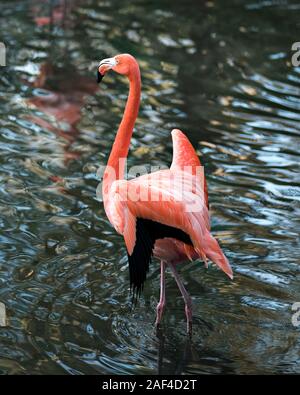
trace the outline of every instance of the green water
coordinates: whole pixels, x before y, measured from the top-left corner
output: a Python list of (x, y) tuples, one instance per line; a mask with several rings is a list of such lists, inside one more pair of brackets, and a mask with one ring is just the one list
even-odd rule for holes
[[(32, 1), (2, 1), (0, 7), (0, 40), (7, 45), (7, 67), (0, 67), (0, 300), (7, 308), (7, 325), (0, 328), (0, 374), (66, 374), (245, 373), (300, 373), (300, 328), (292, 325), (292, 304), (300, 301), (299, 217), (300, 209), (299, 151), (300, 119), (300, 68), (291, 65), (292, 43), (300, 40), (299, 3), (295, 1), (136, 1)], [(130, 150), (129, 166), (141, 164), (169, 165), (172, 158), (171, 129), (177, 127), (185, 131), (201, 156), (206, 169), (212, 216), (212, 228), (233, 268), (236, 278), (231, 282), (214, 266), (206, 270), (200, 261), (182, 265), (180, 272), (193, 299), (194, 309), (194, 333), (191, 342), (186, 338), (184, 306), (176, 285), (169, 273), (167, 277), (167, 305), (160, 339), (156, 336), (153, 326), (159, 294), (159, 264), (153, 261), (143, 295), (134, 309), (131, 304), (125, 247), (122, 240), (111, 227), (96, 196), (98, 166), (106, 162), (123, 110), (128, 88), (123, 77), (108, 74), (99, 88), (96, 83), (97, 65), (101, 59), (128, 51), (137, 58), (141, 66), (143, 89), (141, 108)]]

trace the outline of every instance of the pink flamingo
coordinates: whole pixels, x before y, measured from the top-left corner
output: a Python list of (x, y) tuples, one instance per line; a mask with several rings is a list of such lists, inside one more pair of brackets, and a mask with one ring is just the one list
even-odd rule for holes
[(185, 310), (187, 321), (187, 331), (191, 335), (192, 325), (192, 306), (191, 299), (184, 285), (177, 272), (176, 265), (187, 260), (202, 259), (206, 262), (206, 257), (215, 263), (232, 279), (232, 270), (218, 243), (210, 233), (210, 226), (208, 210), (208, 197), (205, 177), (202, 171), (199, 159), (193, 147), (186, 136), (178, 129), (172, 130), (173, 148), (173, 159), (170, 169), (163, 170), (140, 176), (129, 181), (124, 180), (125, 160), (127, 156), (134, 125), (137, 117), (140, 103), (141, 85), (140, 70), (137, 62), (134, 57), (128, 54), (123, 54), (100, 61), (98, 71), (98, 84), (109, 69), (128, 77), (130, 86), (129, 93), (123, 117), (121, 122), (104, 172), (102, 189), (104, 206), (108, 218), (118, 233), (123, 235), (127, 249), (130, 278), (130, 286), (134, 294), (139, 295), (143, 288), (152, 255), (159, 259), (161, 263), (160, 298), (157, 308), (156, 327), (160, 324), (165, 304), (165, 270), (168, 265), (174, 277), (185, 303)]

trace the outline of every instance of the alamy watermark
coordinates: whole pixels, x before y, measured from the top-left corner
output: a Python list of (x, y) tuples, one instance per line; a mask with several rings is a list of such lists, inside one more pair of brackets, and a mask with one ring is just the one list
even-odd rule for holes
[(292, 45), (291, 50), (296, 52), (292, 55), (291, 62), (294, 67), (296, 67), (300, 66), (300, 42), (294, 42)]
[(294, 302), (292, 306), (292, 311), (295, 313), (292, 316), (292, 325), (297, 328), (300, 327), (300, 302)]
[(0, 42), (0, 68), (2, 65), (2, 67), (6, 66), (6, 47), (4, 43), (2, 42)]
[[(171, 171), (167, 169), (160, 169), (156, 166), (152, 167), (145, 165), (133, 166), (127, 172), (127, 163), (126, 158), (118, 158), (114, 166), (100, 166), (97, 172), (97, 175), (101, 181), (98, 186), (96, 193), (98, 200), (105, 201), (112, 199), (119, 202), (135, 202), (142, 201), (151, 204), (155, 202), (166, 202), (183, 203), (186, 211), (195, 213), (202, 211), (205, 205), (204, 166), (183, 166), (182, 168)], [(125, 174), (125, 180), (122, 179)]]

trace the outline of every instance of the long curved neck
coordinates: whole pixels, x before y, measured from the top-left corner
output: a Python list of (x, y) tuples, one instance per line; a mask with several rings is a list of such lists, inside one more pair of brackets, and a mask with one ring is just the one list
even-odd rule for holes
[(122, 120), (119, 126), (118, 130), (108, 161), (104, 177), (103, 186), (104, 192), (108, 192), (113, 181), (123, 179), (124, 177), (125, 161), (127, 157), (131, 138), (132, 136), (133, 128), (139, 111), (141, 88), (141, 79), (138, 64), (136, 64), (132, 69), (128, 77), (130, 85), (128, 97)]

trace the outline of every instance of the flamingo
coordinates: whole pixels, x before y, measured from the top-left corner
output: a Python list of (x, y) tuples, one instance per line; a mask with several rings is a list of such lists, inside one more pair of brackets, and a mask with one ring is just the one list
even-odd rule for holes
[(129, 92), (123, 116), (103, 175), (102, 194), (105, 212), (110, 222), (118, 233), (124, 237), (128, 258), (130, 282), (130, 288), (134, 295), (139, 296), (142, 291), (152, 256), (160, 259), (160, 297), (156, 312), (156, 328), (159, 328), (166, 302), (165, 289), (165, 271), (168, 266), (171, 271), (184, 300), (188, 334), (192, 334), (192, 303), (191, 298), (178, 274), (176, 266), (188, 260), (194, 260), (201, 258), (207, 266), (207, 258), (212, 261), (232, 279), (233, 273), (229, 263), (222, 251), (216, 239), (210, 233), (209, 211), (207, 185), (200, 161), (191, 143), (182, 131), (175, 129), (171, 132), (173, 144), (173, 159), (170, 169), (161, 170), (129, 180), (124, 180), (125, 162), (127, 157), (134, 126), (139, 111), (141, 90), (141, 79), (139, 65), (135, 58), (129, 54), (120, 54), (113, 57), (104, 59), (100, 62), (97, 72), (98, 84), (110, 69), (127, 77), (129, 81)]

